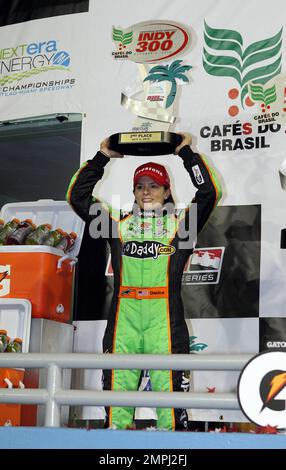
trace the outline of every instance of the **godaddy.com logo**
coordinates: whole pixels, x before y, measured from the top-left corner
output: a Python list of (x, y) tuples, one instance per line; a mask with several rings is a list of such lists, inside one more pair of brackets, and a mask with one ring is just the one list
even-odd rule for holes
[(68, 67), (70, 64), (70, 56), (68, 52), (62, 50), (58, 50), (57, 40), (49, 40), (25, 44), (20, 44), (16, 46), (0, 49), (0, 86), (2, 86), (45, 72), (52, 70), (69, 70)]
[[(212, 28), (205, 23), (205, 30), (204, 34), (205, 46), (203, 53), (203, 65), (206, 72), (211, 75), (219, 77), (231, 77), (237, 82), (238, 87), (229, 88), (228, 95), (231, 100), (241, 99), (239, 104), (231, 105), (228, 109), (229, 115), (235, 116), (246, 106), (253, 106), (254, 102), (260, 100), (267, 106), (276, 99), (275, 94), (275, 88), (265, 89), (260, 86), (263, 85), (281, 72), (281, 62), (282, 28), (277, 34), (269, 38), (263, 39), (253, 43), (245, 47), (243, 39), (240, 33), (233, 30)], [(252, 88), (248, 89), (251, 82)], [(256, 88), (255, 84), (261, 84)]]

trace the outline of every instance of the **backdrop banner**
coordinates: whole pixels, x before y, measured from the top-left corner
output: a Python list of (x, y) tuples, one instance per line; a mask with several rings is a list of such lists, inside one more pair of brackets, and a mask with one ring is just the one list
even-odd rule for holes
[[(190, 351), (195, 354), (220, 353), (252, 353), (275, 348), (284, 350), (286, 342), (286, 251), (280, 248), (281, 230), (286, 227), (285, 207), (286, 195), (285, 172), (286, 76), (284, 40), (286, 21), (284, 1), (238, 0), (202, 0), (196, 3), (185, 0), (176, 0), (172, 2), (147, 0), (140, 4), (131, 0), (79, 2), (80, 10), (50, 13), (44, 17), (28, 17), (20, 22), (11, 18), (0, 29), (0, 128), (9, 121), (56, 113), (82, 113), (81, 162), (92, 158), (104, 138), (115, 133), (136, 130), (145, 131), (167, 129), (171, 132), (188, 131), (193, 137), (192, 149), (205, 155), (218, 174), (223, 190), (223, 198), (199, 236), (193, 256), (186, 264), (182, 280), (182, 293), (190, 337)], [(89, 322), (91, 328), (79, 327), (76, 332), (76, 351), (82, 350), (86, 337), (91, 351), (99, 350), (112, 294), (113, 279), (108, 246), (104, 240), (91, 240), (87, 228), (79, 259), (75, 315), (76, 323)], [(113, 159), (105, 168), (104, 176), (93, 193), (116, 208), (130, 208), (133, 202), (132, 181), (134, 169), (145, 161), (144, 157), (127, 156), (123, 159)], [(153, 161), (165, 165), (171, 176), (172, 193), (177, 204), (188, 204), (193, 198), (195, 191), (180, 159), (173, 155), (151, 157)], [(196, 372), (190, 376), (192, 390), (211, 393), (235, 391), (238, 374), (229, 372)], [(240, 421), (244, 419), (241, 413), (221, 410), (189, 410), (190, 420)], [(91, 379), (83, 379), (84, 386), (99, 388), (101, 384), (98, 373)], [(103, 409), (98, 413), (90, 406), (84, 410), (84, 418), (103, 416)], [(150, 389), (145, 373), (143, 389)]]

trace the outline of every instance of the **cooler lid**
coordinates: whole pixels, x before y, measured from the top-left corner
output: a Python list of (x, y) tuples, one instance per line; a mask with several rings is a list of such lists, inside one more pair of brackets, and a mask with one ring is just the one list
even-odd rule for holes
[(52, 230), (60, 228), (69, 233), (74, 231), (77, 235), (76, 243), (73, 248), (68, 252), (72, 256), (77, 256), (79, 251), (84, 230), (85, 223), (82, 220), (72, 209), (70, 205), (65, 201), (57, 201), (50, 199), (44, 199), (36, 201), (26, 202), (8, 203), (3, 206), (1, 210), (0, 217), (6, 222), (14, 218), (18, 218), (20, 220), (31, 219), (37, 226), (46, 223), (52, 224)]
[(31, 313), (32, 307), (30, 301), (26, 299), (4, 298), (0, 298), (0, 329), (3, 329), (7, 330), (7, 334), (11, 339), (11, 340), (17, 337), (22, 339), (22, 352), (27, 353), (29, 350), (30, 335), (31, 323)]

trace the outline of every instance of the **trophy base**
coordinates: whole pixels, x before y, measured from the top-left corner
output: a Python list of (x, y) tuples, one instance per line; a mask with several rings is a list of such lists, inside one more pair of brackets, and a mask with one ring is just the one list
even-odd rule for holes
[(114, 134), (110, 136), (110, 148), (124, 155), (143, 156), (151, 156), (173, 154), (176, 147), (182, 142), (182, 136), (176, 133), (161, 131), (156, 131), (152, 132), (125, 132)]

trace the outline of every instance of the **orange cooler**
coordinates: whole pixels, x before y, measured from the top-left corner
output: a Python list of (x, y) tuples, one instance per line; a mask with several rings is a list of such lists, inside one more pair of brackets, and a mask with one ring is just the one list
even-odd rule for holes
[(39, 200), (39, 201), (20, 203), (10, 203), (3, 206), (1, 212), (0, 217), (7, 221), (11, 220), (16, 216), (19, 220), (30, 219), (38, 226), (44, 223), (49, 223), (53, 229), (60, 227), (69, 233), (73, 231), (77, 234), (77, 242), (67, 256), (62, 250), (42, 245), (20, 245), (0, 246), (0, 298), (15, 298), (28, 299), (32, 305), (32, 317), (48, 319), (66, 323), (71, 321), (73, 289), (74, 268), (84, 227), (83, 221), (76, 215), (65, 201)]
[[(31, 303), (25, 299), (0, 299), (0, 325), (1, 329), (5, 329), (11, 339), (17, 337), (22, 339), (22, 350), (25, 354), (29, 351), (31, 319)], [(19, 426), (21, 422), (23, 406), (19, 404), (6, 404), (0, 403), (0, 426), (10, 425), (15, 426)], [(0, 368), (0, 388), (8, 388), (8, 386), (14, 388), (23, 388), (24, 384), (24, 369)], [(5, 354), (14, 355), (13, 351)]]
[[(0, 404), (0, 426), (8, 425), (13, 426), (19, 426), (21, 422), (21, 405), (15, 404)], [(8, 386), (4, 379), (8, 379), (13, 385), (13, 387), (18, 388), (19, 384), (19, 380), (23, 382), (24, 372), (23, 370), (11, 369), (0, 369), (0, 388), (8, 388)]]
[(73, 279), (74, 269), (70, 264), (70, 260), (64, 260), (60, 268), (58, 265), (59, 260), (63, 257), (63, 253), (51, 247), (39, 246), (2, 246), (0, 249), (0, 280), (0, 298), (15, 298), (28, 299), (32, 305), (32, 318), (44, 318), (62, 322), (67, 322), (71, 321), (71, 312), (73, 289)]

